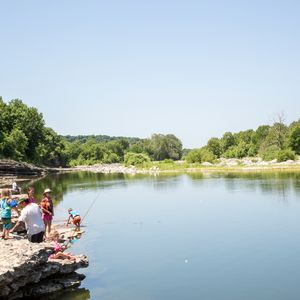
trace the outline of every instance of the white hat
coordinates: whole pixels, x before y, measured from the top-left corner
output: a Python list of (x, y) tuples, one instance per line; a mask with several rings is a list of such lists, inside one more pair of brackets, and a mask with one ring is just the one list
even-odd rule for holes
[(53, 192), (48, 188), (46, 189), (45, 189), (43, 194)]

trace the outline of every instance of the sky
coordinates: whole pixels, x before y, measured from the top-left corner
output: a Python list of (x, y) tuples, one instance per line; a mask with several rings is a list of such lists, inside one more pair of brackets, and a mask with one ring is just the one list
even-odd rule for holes
[(287, 124), (300, 118), (300, 1), (255, 1), (213, 1), (170, 0), (132, 1), (123, 0), (100, 1), (54, 0), (50, 1), (14, 0), (6, 1), (0, 0), (0, 94), (6, 102), (16, 98), (22, 99), (27, 105), (36, 107), (42, 112), (47, 125), (62, 135), (103, 134), (115, 136), (150, 137), (152, 133), (173, 134), (180, 138), (186, 148), (201, 147), (211, 136), (221, 137), (225, 131), (235, 132), (257, 127), (263, 124), (271, 124), (278, 114), (284, 113)]

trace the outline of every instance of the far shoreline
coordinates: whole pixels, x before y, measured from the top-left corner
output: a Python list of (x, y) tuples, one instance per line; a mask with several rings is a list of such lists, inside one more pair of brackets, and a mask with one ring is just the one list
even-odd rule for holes
[[(261, 160), (251, 165), (245, 165), (242, 160), (234, 159), (223, 159), (223, 165), (207, 163), (199, 164), (191, 164), (189, 165), (183, 161), (165, 162), (152, 162), (146, 167), (124, 166), (126, 165), (120, 163), (112, 164), (100, 164), (61, 168), (41, 167), (11, 160), (0, 160), (2, 169), (0, 171), (0, 187), (6, 187), (11, 185), (12, 181), (23, 182), (32, 182), (40, 179), (50, 174), (55, 173), (84, 172), (88, 172), (104, 174), (121, 174), (136, 175), (140, 174), (149, 175), (155, 175), (177, 173), (236, 173), (240, 172), (245, 173), (268, 173), (277, 172), (286, 173), (291, 172), (295, 173), (300, 172), (300, 159), (294, 161), (288, 161), (279, 163), (275, 161), (267, 162)], [(248, 158), (247, 163), (251, 160), (255, 160), (258, 158)], [(29, 172), (24, 171), (25, 169)]]

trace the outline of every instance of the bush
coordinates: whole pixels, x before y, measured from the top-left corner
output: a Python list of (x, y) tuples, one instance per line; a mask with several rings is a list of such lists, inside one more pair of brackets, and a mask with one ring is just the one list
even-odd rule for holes
[(196, 149), (189, 152), (186, 157), (186, 161), (190, 163), (196, 163), (209, 162), (211, 163), (215, 161), (216, 157), (212, 152), (205, 148), (200, 148), (202, 149)]
[(186, 156), (186, 158), (185, 158), (188, 163), (201, 163), (202, 156), (201, 153), (201, 149), (197, 149), (190, 151)]
[(262, 159), (266, 161), (270, 161), (278, 158), (278, 155), (279, 149), (278, 149), (275, 147), (269, 147), (271, 148), (267, 148), (263, 151), (259, 153), (259, 155)]
[(228, 150), (224, 153), (224, 157), (227, 158), (242, 158), (247, 156), (250, 148), (250, 145), (245, 143), (244, 141), (241, 141), (238, 145), (232, 146), (228, 148)]
[(129, 165), (138, 166), (142, 166), (146, 163), (151, 161), (150, 160), (149, 156), (143, 153), (137, 153), (129, 152), (125, 154), (124, 158), (124, 162), (126, 166), (131, 166)]
[(296, 157), (295, 152), (290, 149), (284, 149), (286, 150), (282, 150), (278, 151), (277, 156), (278, 163), (279, 162), (281, 162), (289, 160), (295, 160)]

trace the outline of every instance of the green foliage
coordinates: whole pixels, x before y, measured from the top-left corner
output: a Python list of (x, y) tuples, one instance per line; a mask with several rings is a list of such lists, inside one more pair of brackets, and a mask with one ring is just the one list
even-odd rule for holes
[(182, 168), (182, 164), (179, 160), (184, 156), (187, 162), (192, 163), (214, 162), (218, 158), (222, 157), (235, 158), (251, 157), (259, 155), (266, 160), (278, 159), (279, 162), (295, 158), (295, 154), (300, 154), (300, 120), (287, 126), (283, 122), (281, 116), (272, 126), (264, 125), (258, 127), (255, 131), (251, 129), (235, 133), (227, 132), (219, 139), (214, 137), (209, 140), (206, 146), (199, 149), (182, 149), (182, 143), (177, 137), (171, 134), (155, 134), (145, 139), (122, 137), (112, 137), (103, 135), (73, 136), (60, 137), (53, 129), (45, 127), (45, 123), (42, 115), (36, 108), (28, 106), (18, 99), (12, 100), (6, 104), (0, 96), (0, 158), (9, 158), (52, 166), (64, 166), (87, 165), (101, 163), (123, 163), (141, 166), (150, 165), (150, 160), (156, 161), (157, 166), (163, 168)]
[(290, 129), (290, 133), (288, 139), (288, 144), (290, 148), (294, 151), (295, 151), (296, 154), (300, 155), (300, 122), (297, 122), (299, 123), (295, 125)]
[(27, 147), (28, 140), (24, 133), (19, 129), (18, 128), (14, 128), (9, 135), (4, 135), (2, 150), (3, 155), (4, 157), (8, 157), (16, 160), (20, 160), (24, 158), (25, 152), (25, 151)]
[(248, 156), (248, 153), (250, 149), (250, 145), (243, 141), (240, 141), (238, 145), (232, 146), (224, 153), (224, 157), (229, 158), (242, 158)]
[(202, 154), (201, 149), (193, 149), (195, 150), (191, 150), (186, 156), (186, 161), (189, 163), (201, 163), (202, 161)]
[(198, 163), (209, 162), (211, 163), (215, 161), (216, 157), (209, 149), (205, 148), (200, 148), (202, 149), (195, 149), (189, 152), (186, 157), (186, 161), (189, 163)]
[(211, 151), (218, 159), (221, 156), (222, 152), (222, 146), (221, 141), (217, 138), (212, 138), (208, 140), (207, 147), (209, 151)]
[(124, 161), (126, 166), (131, 166), (129, 165), (136, 166), (142, 166), (146, 163), (151, 161), (150, 160), (149, 156), (143, 153), (138, 153), (128, 152), (125, 154)]
[(277, 158), (278, 162), (281, 162), (289, 160), (295, 160), (296, 157), (295, 152), (290, 149), (286, 149), (284, 150), (279, 150), (277, 154)]
[(226, 152), (230, 147), (234, 146), (236, 142), (235, 139), (234, 135), (230, 132), (226, 132), (226, 134), (225, 132), (221, 140), (221, 141), (223, 152)]
[(67, 158), (65, 156), (65, 145), (63, 140), (54, 130), (50, 128), (44, 127), (42, 131), (42, 138), (39, 144), (36, 149), (36, 161), (40, 163), (53, 166), (62, 166), (66, 165)]
[(164, 135), (160, 134), (154, 134), (151, 138), (149, 144), (148, 151), (147, 151), (150, 156), (153, 160), (161, 161), (162, 160), (168, 159), (179, 160), (182, 156), (182, 144), (180, 140), (175, 136), (171, 134)]
[(260, 156), (261, 156), (263, 160), (267, 161), (271, 161), (272, 160), (277, 159), (279, 150), (276, 146), (271, 147), (267, 148), (260, 152)]
[(105, 135), (81, 135), (75, 136), (67, 135), (63, 138), (67, 141), (71, 143), (78, 142), (82, 144), (86, 143), (87, 141), (91, 139), (98, 143), (106, 142), (123, 140), (129, 144), (133, 144), (136, 143), (141, 140), (141, 139), (134, 137), (113, 137)]

